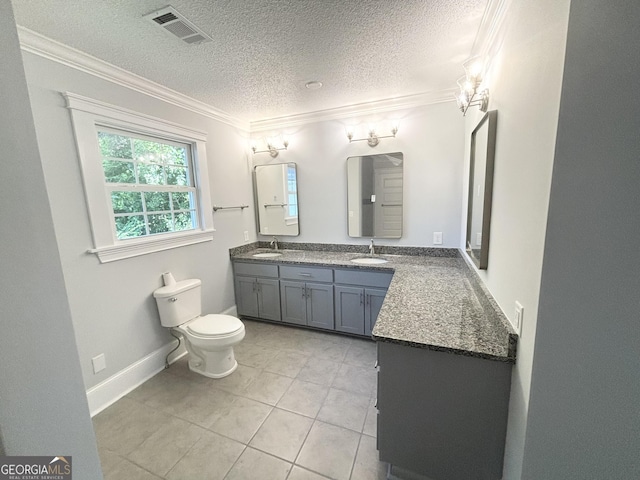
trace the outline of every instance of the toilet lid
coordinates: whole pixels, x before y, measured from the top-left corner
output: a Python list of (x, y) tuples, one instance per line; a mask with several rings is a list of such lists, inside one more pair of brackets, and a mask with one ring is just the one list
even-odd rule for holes
[(210, 314), (204, 316), (198, 317), (187, 324), (186, 329), (191, 333), (203, 337), (214, 337), (224, 335), (228, 335), (236, 332), (244, 326), (238, 318), (228, 315), (214, 314)]

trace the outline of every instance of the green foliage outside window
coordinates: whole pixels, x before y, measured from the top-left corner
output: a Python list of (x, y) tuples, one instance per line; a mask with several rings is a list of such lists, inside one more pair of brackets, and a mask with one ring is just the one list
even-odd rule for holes
[[(195, 190), (191, 176), (187, 146), (181, 146), (104, 131), (98, 131), (98, 140), (106, 182), (110, 192), (117, 237), (121, 239), (140, 237), (148, 235), (193, 229), (197, 227), (197, 218), (195, 210)], [(164, 190), (149, 190), (149, 186), (158, 186)], [(135, 185), (146, 186), (141, 192)], [(183, 189), (174, 192), (172, 187)]]

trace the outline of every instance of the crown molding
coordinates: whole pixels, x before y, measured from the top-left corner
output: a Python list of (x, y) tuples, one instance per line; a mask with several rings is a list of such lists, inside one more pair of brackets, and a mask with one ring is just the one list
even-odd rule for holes
[(417, 94), (350, 105), (304, 113), (258, 120), (250, 122), (250, 133), (274, 129), (289, 128), (322, 121), (339, 120), (368, 115), (385, 113), (428, 105), (453, 101), (456, 91), (452, 88), (435, 92)]
[[(286, 116), (282, 116), (250, 121), (236, 117), (212, 106), (140, 76), (18, 25), (21, 50), (56, 62), (150, 96), (193, 112), (249, 132), (258, 132), (266, 130), (293, 127), (322, 121), (337, 120), (409, 109), (417, 107), (453, 101), (456, 90), (452, 88), (434, 92), (422, 93), (355, 104)], [(496, 26), (501, 26), (503, 22), (494, 20), (496, 14), (503, 15), (511, 0), (490, 0), (474, 45), (487, 42), (483, 40), (479, 43), (479, 39), (486, 37), (495, 39)]]
[(231, 115), (195, 99), (104, 61), (18, 25), (18, 33), (22, 50), (56, 62), (150, 96), (201, 115), (246, 131), (249, 129), (249, 122)]
[(489, 0), (475, 38), (470, 57), (475, 56), (479, 56), (488, 60), (489, 64), (500, 49), (508, 21), (512, 0)]

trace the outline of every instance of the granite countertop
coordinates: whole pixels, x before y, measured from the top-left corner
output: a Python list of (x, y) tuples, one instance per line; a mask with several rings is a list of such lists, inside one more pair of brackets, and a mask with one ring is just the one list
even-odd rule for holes
[(367, 256), (361, 252), (316, 250), (279, 249), (281, 256), (270, 258), (259, 258), (252, 256), (256, 253), (274, 251), (262, 248), (245, 251), (241, 249), (231, 252), (232, 259), (252, 262), (340, 267), (354, 269), (395, 272), (373, 331), (373, 338), (378, 341), (397, 343), (419, 348), (423, 348), (500, 361), (515, 363), (517, 336), (508, 321), (474, 271), (458, 251), (453, 249), (425, 249), (406, 247), (396, 250), (408, 254), (398, 255), (383, 253), (377, 256), (387, 259), (387, 264), (363, 265), (352, 263), (351, 259)]

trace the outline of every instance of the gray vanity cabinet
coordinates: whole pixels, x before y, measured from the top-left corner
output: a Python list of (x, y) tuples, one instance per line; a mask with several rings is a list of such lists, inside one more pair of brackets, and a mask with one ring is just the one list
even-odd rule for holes
[(383, 302), (388, 289), (381, 289), (365, 288), (365, 328), (364, 335), (370, 337)]
[(335, 310), (336, 330), (338, 331), (360, 335), (364, 335), (364, 317), (365, 313), (364, 306), (364, 289), (359, 287), (343, 286), (335, 285), (335, 295), (336, 301)]
[(335, 330), (347, 333), (370, 336), (392, 277), (392, 273), (382, 272), (343, 270), (335, 270)]
[[(333, 271), (330, 269), (310, 267), (288, 266), (281, 266), (280, 275), (280, 287), (282, 320), (285, 322), (333, 330), (334, 326), (333, 309), (334, 302), (333, 289)], [(316, 280), (314, 281), (301, 281), (303, 280)]]
[(380, 460), (433, 479), (456, 479), (497, 480), (501, 479), (505, 443), (512, 363), (449, 353), (379, 341), (377, 345), (379, 366), (377, 388), (377, 444)]
[(280, 287), (282, 318), (284, 322), (302, 325), (306, 325), (307, 309), (307, 303), (305, 293), (305, 283), (292, 281), (280, 280)]
[(274, 265), (253, 264), (236, 262), (234, 266), (235, 274), (235, 286), (237, 310), (240, 315), (277, 321), (281, 321), (280, 298), (280, 288), (278, 278), (278, 267)]
[(236, 300), (239, 315), (300, 325), (370, 337), (374, 325), (393, 275), (391, 272), (344, 268), (336, 269), (318, 266), (234, 261)]

